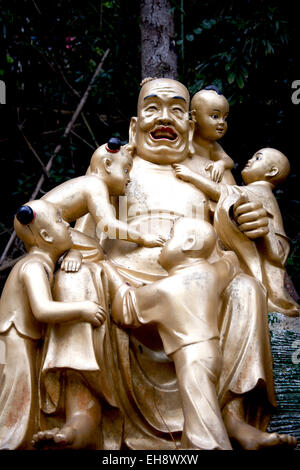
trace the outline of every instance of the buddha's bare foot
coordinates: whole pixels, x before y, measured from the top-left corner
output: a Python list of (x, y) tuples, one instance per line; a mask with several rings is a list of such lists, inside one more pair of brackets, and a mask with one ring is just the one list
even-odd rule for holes
[(95, 426), (90, 416), (84, 413), (78, 413), (69, 420), (66, 423), (62, 428), (54, 428), (50, 430), (41, 431), (34, 435), (32, 442), (35, 447), (41, 447), (51, 449), (57, 448), (76, 449), (92, 447), (95, 445), (96, 430)]
[(228, 412), (223, 418), (229, 437), (240, 445), (244, 450), (260, 450), (264, 449), (287, 448), (291, 449), (297, 446), (297, 439), (289, 434), (270, 433), (261, 431), (248, 424), (235, 416), (232, 413)]
[(49, 430), (41, 431), (33, 435), (32, 441), (32, 445), (35, 447), (42, 447), (44, 448), (50, 446), (54, 441), (54, 437), (60, 430), (60, 428), (56, 427), (54, 428)]

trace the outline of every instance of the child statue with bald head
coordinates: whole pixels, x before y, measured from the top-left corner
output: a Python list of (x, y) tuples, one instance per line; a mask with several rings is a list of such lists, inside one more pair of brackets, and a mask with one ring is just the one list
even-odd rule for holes
[[(281, 152), (272, 148), (263, 148), (255, 153), (248, 161), (241, 173), (246, 186), (228, 185), (214, 182), (207, 178), (192, 171), (182, 164), (174, 164), (176, 176), (184, 181), (192, 184), (202, 191), (213, 201), (218, 201), (222, 211), (222, 204), (226, 197), (233, 194), (244, 197), (244, 202), (263, 201), (267, 214), (265, 225), (269, 227), (268, 233), (255, 242), (255, 249), (253, 243), (247, 239), (240, 230), (228, 231), (223, 229), (219, 231), (220, 237), (227, 247), (235, 251), (238, 255), (247, 272), (259, 278), (268, 290), (269, 298), (269, 310), (277, 311), (290, 316), (299, 316), (300, 307), (287, 293), (284, 286), (284, 267), (289, 251), (289, 241), (285, 233), (279, 206), (272, 191), (287, 178), (290, 171), (290, 165), (286, 156)], [(251, 221), (248, 226), (243, 227), (251, 231)], [(217, 215), (216, 220), (218, 224), (221, 219)], [(224, 227), (229, 225), (229, 219)], [(243, 226), (239, 226), (242, 231)]]
[[(206, 221), (185, 217), (176, 221), (171, 232), (171, 237), (162, 248), (159, 258), (159, 263), (168, 272), (168, 276), (150, 285), (137, 288), (127, 286), (107, 261), (104, 265), (112, 286), (112, 314), (115, 321), (125, 327), (136, 327), (151, 323), (156, 324), (166, 353), (174, 362), (182, 404), (184, 419), (184, 427), (180, 446), (186, 449), (217, 450), (228, 450), (232, 448), (222, 418), (217, 398), (216, 387), (222, 363), (221, 352), (219, 343), (218, 314), (221, 307), (221, 297), (223, 291), (239, 270), (238, 260), (233, 252), (222, 252), (217, 261), (213, 262), (216, 249), (217, 236), (213, 227)], [(125, 301), (128, 305), (125, 316), (123, 307)]]
[(75, 302), (59, 302), (52, 299), (51, 290), (54, 268), (59, 257), (65, 252), (70, 249), (73, 243), (69, 229), (69, 224), (63, 220), (57, 207), (46, 201), (39, 200), (30, 202), (19, 209), (15, 218), (14, 226), (18, 236), (24, 243), (29, 252), (13, 268), (5, 284), (0, 301), (0, 340), (5, 346), (5, 363), (0, 376), (1, 387), (0, 392), (0, 449), (10, 450), (31, 448), (31, 442), (32, 435), (37, 429), (38, 421), (36, 411), (38, 400), (36, 365), (38, 365), (39, 349), (39, 341), (43, 336), (43, 329), (46, 323), (54, 324), (72, 322), (87, 322), (95, 326), (99, 326), (105, 321), (105, 313), (101, 306), (95, 302), (88, 300)]
[(224, 172), (233, 168), (234, 162), (228, 155), (217, 141), (223, 137), (227, 130), (227, 121), (229, 113), (229, 104), (227, 100), (220, 90), (213, 85), (209, 85), (195, 94), (192, 99), (191, 104), (191, 115), (195, 125), (195, 129), (193, 139), (193, 146), (196, 154), (206, 158), (212, 162), (206, 166), (206, 170), (210, 172), (210, 176), (213, 181), (218, 182), (222, 180)]

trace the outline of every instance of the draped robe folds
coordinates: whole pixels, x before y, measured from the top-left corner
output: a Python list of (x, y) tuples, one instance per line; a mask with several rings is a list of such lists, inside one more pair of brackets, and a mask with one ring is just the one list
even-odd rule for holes
[[(285, 269), (284, 264), (288, 254), (287, 246), (289, 246), (288, 239), (285, 233), (279, 207), (270, 187), (263, 184), (263, 182), (257, 182), (247, 186), (223, 185), (220, 199), (216, 209), (214, 220), (215, 227), (222, 241), (227, 248), (234, 251), (237, 255), (245, 272), (250, 275), (261, 281), (266, 288), (268, 293), (268, 303), (269, 311), (276, 311), (289, 316), (298, 316), (300, 312), (300, 307), (289, 295), (285, 288), (284, 282), (285, 276)], [(234, 222), (230, 217), (230, 210), (241, 195), (246, 196), (249, 201), (254, 202), (258, 202), (262, 200), (269, 217), (269, 232), (264, 240), (260, 239), (252, 241), (240, 231)]]
[[(114, 395), (116, 405), (122, 412), (124, 421), (122, 431), (113, 428), (121, 425), (119, 420), (111, 420), (107, 426), (105, 419), (102, 427), (104, 436), (104, 448), (116, 448), (121, 441), (131, 449), (175, 449), (179, 444), (184, 422), (174, 365), (166, 355), (156, 329), (152, 324), (134, 329), (122, 329), (113, 323), (105, 323), (106, 335), (110, 340), (104, 344), (104, 354), (101, 364), (102, 374), (112, 377), (110, 393)], [(247, 422), (265, 431), (271, 413), (276, 405), (273, 384), (272, 365), (267, 318), (267, 303), (265, 290), (261, 283), (245, 274), (238, 274), (227, 287), (218, 321), (223, 362), (222, 370), (217, 386), (218, 397), (221, 409), (234, 397), (245, 394), (245, 414)], [(120, 200), (118, 217), (124, 220), (124, 203), (127, 203), (128, 223), (140, 230), (146, 230), (168, 237), (173, 221), (182, 216), (195, 216), (209, 220), (209, 203), (203, 193), (191, 185), (177, 179), (170, 165), (156, 165), (135, 156), (130, 176), (131, 180), (127, 193), (127, 199)], [(135, 287), (146, 285), (163, 277), (167, 274), (157, 262), (160, 248), (146, 248), (122, 241), (106, 239), (102, 244), (109, 260), (126, 282)], [(61, 299), (68, 282), (68, 274), (61, 273), (59, 282), (56, 287)], [(89, 235), (95, 230), (88, 214), (81, 223), (81, 230)], [(125, 297), (122, 306), (124, 314), (132, 308)], [(85, 246), (85, 256), (89, 255)]]

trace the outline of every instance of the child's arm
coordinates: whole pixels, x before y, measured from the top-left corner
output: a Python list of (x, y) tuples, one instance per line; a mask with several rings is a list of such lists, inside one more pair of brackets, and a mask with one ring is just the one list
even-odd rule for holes
[(220, 144), (218, 142), (214, 142), (213, 149), (213, 150), (210, 155), (210, 159), (215, 162), (221, 161), (224, 163), (225, 169), (232, 169), (234, 166), (234, 162), (231, 158), (224, 150)]
[(222, 290), (227, 286), (230, 281), (240, 272), (240, 265), (238, 259), (236, 255), (233, 251), (225, 251), (222, 255), (221, 259), (212, 264), (215, 266), (219, 279), (218, 287)]
[(66, 272), (78, 272), (81, 266), (82, 262), (82, 255), (79, 250), (75, 250), (71, 249), (65, 256), (61, 264), (61, 269), (65, 271)]
[(28, 263), (23, 269), (21, 274), (25, 287), (33, 314), (38, 321), (48, 323), (58, 323), (75, 321), (80, 322), (88, 322), (95, 326), (100, 326), (105, 320), (106, 313), (101, 306), (92, 301), (72, 302), (63, 302), (53, 301), (50, 288), (48, 277), (43, 265), (36, 261)]
[(187, 182), (191, 183), (206, 194), (208, 197), (214, 201), (218, 201), (220, 197), (221, 193), (221, 189), (220, 184), (216, 183), (205, 177), (199, 174), (192, 171), (184, 165), (180, 164), (174, 164), (173, 167), (175, 171), (177, 177)]
[(220, 161), (215, 162), (207, 165), (206, 170), (210, 172), (211, 178), (214, 182), (218, 183), (222, 180), (225, 170), (225, 165), (224, 161), (220, 160)]
[(135, 288), (130, 286), (118, 273), (113, 267), (110, 262), (105, 261), (101, 264), (104, 268), (108, 281), (110, 297), (112, 302), (111, 310), (111, 314), (114, 321), (121, 326), (134, 328), (142, 325), (139, 320), (137, 314), (134, 303), (132, 300), (131, 293), (135, 292)]
[(42, 198), (54, 204), (61, 209), (61, 213), (64, 220), (71, 222), (76, 220), (89, 212), (92, 216), (98, 229), (98, 233), (107, 232), (110, 237), (130, 241), (147, 247), (162, 246), (165, 240), (158, 236), (150, 234), (143, 234), (129, 227), (125, 222), (119, 221), (116, 217), (114, 209), (110, 201), (110, 196), (105, 183), (98, 177), (94, 175), (88, 175), (76, 178), (63, 183), (46, 194)]
[(106, 233), (111, 238), (121, 239), (124, 240), (148, 247), (162, 246), (165, 241), (162, 237), (146, 233), (142, 233), (134, 229), (124, 222), (117, 219), (115, 214), (115, 210), (110, 201), (108, 190), (106, 196), (102, 192), (98, 194), (96, 186), (94, 191), (90, 189), (87, 195), (87, 200), (88, 210), (92, 216), (96, 224), (96, 232), (99, 238), (101, 233)]
[(206, 170), (210, 171), (212, 180), (216, 182), (220, 182), (224, 174), (225, 170), (230, 170), (233, 168), (234, 164), (233, 160), (229, 156), (223, 149), (218, 142), (214, 142), (212, 150), (210, 154), (210, 159), (215, 163), (210, 163), (206, 168)]

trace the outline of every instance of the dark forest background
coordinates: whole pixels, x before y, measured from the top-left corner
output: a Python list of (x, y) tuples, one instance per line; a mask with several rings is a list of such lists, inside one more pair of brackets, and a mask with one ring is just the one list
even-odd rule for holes
[[(141, 5), (139, 0), (93, 0), (79, 1), (5, 0), (1, 2), (0, 21), (0, 79), (6, 83), (6, 104), (0, 106), (1, 221), (0, 226), (0, 256), (4, 252), (13, 230), (13, 217), (17, 208), (31, 197), (43, 173), (45, 178), (37, 197), (67, 179), (84, 174), (94, 149), (112, 136), (116, 136), (126, 143), (130, 117), (136, 114), (136, 105), (141, 77)], [(300, 121), (300, 105), (292, 103), (293, 81), (300, 80), (298, 14), (293, 3), (288, 1), (236, 0), (230, 1), (170, 0), (174, 21), (174, 36), (170, 44), (177, 54), (177, 78), (186, 85), (192, 94), (208, 84), (214, 84), (221, 88), (231, 105), (228, 131), (221, 144), (236, 163), (233, 173), (238, 183), (241, 184), (240, 172), (248, 158), (258, 149), (267, 146), (278, 148), (287, 155), (291, 164), (291, 173), (288, 179), (276, 192), (287, 234), (291, 239), (291, 251), (287, 267), (288, 272), (299, 293), (300, 250), (299, 183), (297, 179), (298, 144)], [(89, 93), (86, 103), (67, 137), (64, 133), (97, 67), (106, 52), (106, 57)], [(2, 259), (1, 286), (9, 272), (8, 264), (24, 252), (22, 245), (16, 240)], [(45, 167), (54, 152), (52, 167), (46, 177)]]

